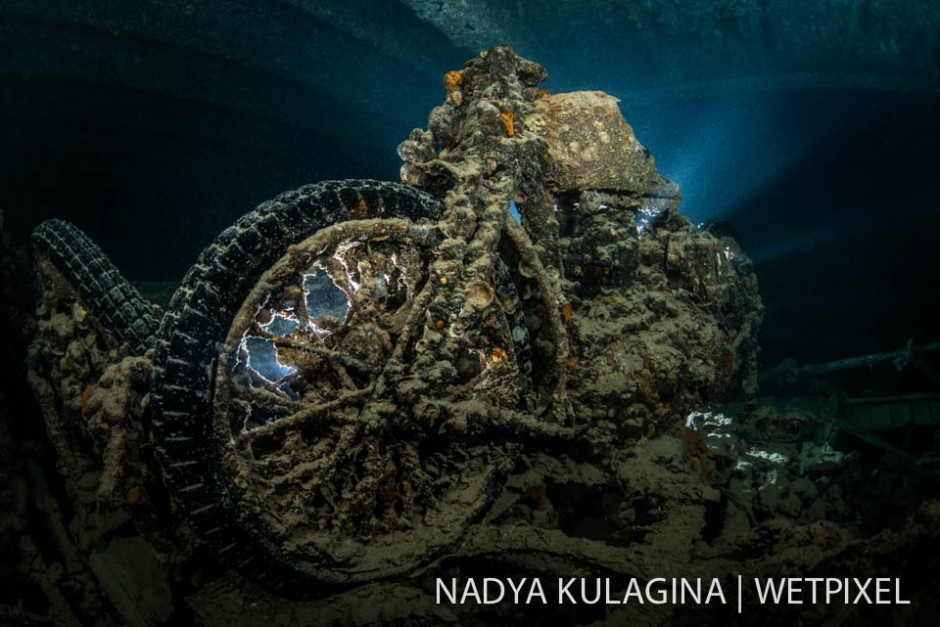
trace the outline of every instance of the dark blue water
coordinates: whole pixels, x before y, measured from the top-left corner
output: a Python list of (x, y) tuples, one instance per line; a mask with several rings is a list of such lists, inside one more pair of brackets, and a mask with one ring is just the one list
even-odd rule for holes
[(730, 95), (702, 100), (679, 101), (656, 107), (623, 107), (636, 132), (656, 156), (659, 169), (680, 183), (684, 194), (683, 212), (698, 221), (720, 218), (731, 222), (756, 266), (767, 314), (762, 333), (763, 360), (768, 365), (789, 355), (810, 361), (899, 348), (912, 338), (917, 343), (936, 339), (940, 333), (934, 322), (940, 318), (940, 251), (940, 224), (936, 178), (940, 160), (933, 138), (940, 136), (940, 98), (867, 92), (788, 92)]
[[(397, 180), (400, 162), (394, 150), (445, 96), (439, 78), (472, 55), (403, 5), (371, 2), (369, 10), (332, 24), (313, 12), (301, 15), (282, 3), (218, 12), (196, 6), (185, 21), (174, 20), (174, 4), (157, 13), (125, 6), (86, 13), (18, 6), (0, 20), (9, 67), (0, 76), (0, 192), (8, 230), (21, 242), (39, 221), (54, 216), (71, 220), (92, 235), (132, 279), (154, 281), (178, 281), (205, 245), (238, 216), (281, 191), (319, 180), (358, 177)], [(940, 129), (940, 98), (922, 92), (766, 89), (736, 92), (742, 76), (831, 69), (832, 64), (878, 75), (887, 86), (898, 84), (872, 50), (859, 50), (855, 61), (807, 39), (805, 50), (782, 39), (764, 41), (772, 66), (758, 69), (738, 28), (748, 16), (732, 8), (703, 16), (666, 10), (648, 24), (622, 5), (600, 12), (564, 5), (557, 15), (539, 3), (500, 8), (487, 23), (520, 50), (548, 66), (550, 90), (600, 89), (619, 97), (625, 117), (656, 158), (661, 171), (681, 184), (685, 199), (682, 210), (698, 223), (720, 217), (734, 226), (755, 263), (767, 312), (761, 339), (765, 366), (791, 355), (808, 362), (899, 347), (909, 340), (937, 340), (939, 252), (935, 174), (940, 167), (934, 140)], [(726, 34), (725, 47), (698, 55), (697, 23)], [(594, 21), (623, 24), (616, 37), (583, 36)], [(864, 13), (862, 27), (870, 29), (876, 47), (882, 29)], [(706, 90), (695, 84), (698, 77), (729, 79)], [(688, 90), (669, 76), (669, 68), (685, 73)], [(844, 33), (835, 26), (828, 43), (836, 47)], [(778, 23), (765, 22), (768, 33), (785, 32)], [(911, 65), (912, 76), (930, 69)]]

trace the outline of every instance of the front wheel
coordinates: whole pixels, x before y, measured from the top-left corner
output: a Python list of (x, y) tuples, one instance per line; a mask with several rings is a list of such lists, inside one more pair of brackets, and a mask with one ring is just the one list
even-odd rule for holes
[[(444, 408), (427, 395), (429, 372), (411, 372), (439, 323), (427, 308), (436, 287), (428, 272), (439, 238), (429, 221), (439, 217), (439, 206), (431, 197), (404, 186), (370, 181), (341, 181), (305, 187), (281, 196), (243, 217), (204, 252), (172, 301), (161, 329), (155, 367), (152, 424), (154, 439), (171, 491), (197, 532), (227, 564), (274, 587), (297, 594), (322, 593), (322, 585), (360, 583), (410, 571), (453, 543), (486, 510), (511, 465), (514, 445), (465, 430), (442, 429)], [(494, 406), (514, 402), (501, 397), (483, 398), (500, 380), (520, 378), (524, 370), (514, 357), (512, 331), (522, 325), (501, 310), (493, 315), (489, 343), (509, 347), (499, 368), (474, 367), (449, 393)]]

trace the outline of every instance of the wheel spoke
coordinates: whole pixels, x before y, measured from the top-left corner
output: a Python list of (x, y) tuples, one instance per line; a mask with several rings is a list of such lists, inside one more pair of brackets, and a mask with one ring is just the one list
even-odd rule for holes
[[(481, 396), (492, 400), (495, 407), (514, 407), (518, 361), (512, 358), (512, 327), (503, 309), (479, 307), (467, 335), (428, 320), (443, 289), (459, 291), (460, 275), (451, 276), (452, 285), (431, 279), (434, 238), (404, 222), (365, 221), (336, 224), (297, 244), (262, 276), (233, 319), (218, 368), (215, 420), (231, 432), (225, 468), (239, 495), (241, 512), (266, 531), (290, 540), (293, 552), (308, 559), (336, 561), (337, 536), (344, 542), (369, 542), (375, 536), (388, 534), (406, 545), (416, 558), (428, 550), (427, 539), (415, 530), (435, 527), (432, 537), (457, 535), (488, 502), (489, 488), (505, 474), (513, 446), (474, 427), (474, 443), (436, 437), (426, 422), (415, 421), (404, 383), (411, 383), (423, 400), (435, 386), (422, 376), (439, 349), (463, 359), (460, 374), (454, 369), (435, 380), (447, 388), (446, 404), (458, 414)], [(449, 321), (447, 311), (438, 307), (434, 316)]]
[(371, 388), (343, 394), (337, 399), (324, 403), (298, 403), (301, 407), (292, 413), (284, 417), (250, 430), (243, 430), (235, 440), (239, 443), (273, 435), (281, 431), (298, 428), (314, 422), (320, 424), (343, 425), (356, 424), (357, 418), (349, 418), (340, 410), (348, 408), (354, 403), (363, 401), (371, 392)]
[(316, 356), (321, 357), (335, 366), (339, 366), (348, 367), (364, 373), (378, 373), (382, 369), (378, 366), (372, 365), (341, 352), (312, 344), (306, 341), (300, 341), (288, 336), (275, 339), (274, 343), (277, 348), (289, 348), (298, 350)]

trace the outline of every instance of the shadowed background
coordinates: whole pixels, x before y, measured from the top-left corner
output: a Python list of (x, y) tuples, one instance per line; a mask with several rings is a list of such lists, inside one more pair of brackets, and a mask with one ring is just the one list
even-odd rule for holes
[(940, 134), (940, 6), (933, 0), (802, 1), (798, 0), (568, 0), (513, 2), (494, 0), (235, 1), (125, 0), (65, 1), (7, 0), (0, 7), (0, 198), (9, 231), (21, 243), (41, 219), (63, 216), (86, 230), (133, 280), (177, 281), (214, 235), (254, 205), (286, 189), (329, 178), (369, 177), (396, 180), (400, 163), (394, 148), (445, 97), (440, 77), (490, 45), (504, 41), (548, 68), (550, 90), (599, 89), (621, 98), (621, 109), (664, 173), (683, 186), (683, 210), (696, 221), (729, 220), (756, 264), (767, 314), (762, 334), (765, 366), (791, 355), (804, 362), (899, 348), (908, 340), (940, 340), (934, 321), (940, 318), (936, 139)]

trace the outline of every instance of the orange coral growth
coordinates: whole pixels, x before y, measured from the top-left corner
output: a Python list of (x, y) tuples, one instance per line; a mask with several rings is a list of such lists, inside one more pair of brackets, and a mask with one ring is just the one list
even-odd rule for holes
[(696, 431), (690, 429), (686, 429), (675, 435), (683, 444), (685, 457), (692, 468), (701, 478), (709, 483), (714, 483), (715, 479), (715, 475), (708, 462), (706, 457), (710, 455), (710, 450), (702, 438)]
[(355, 206), (346, 207), (345, 211), (347, 219), (356, 220), (366, 219), (369, 214), (369, 209), (366, 201), (364, 198), (360, 198), (358, 202)]
[(451, 71), (444, 75), (443, 84), (448, 91), (454, 91), (462, 82), (462, 71)]
[(641, 376), (637, 378), (637, 386), (638, 398), (641, 400), (646, 399), (644, 400), (655, 402), (660, 400), (659, 394), (653, 387), (651, 380), (646, 376)]
[(492, 349), (492, 354), (491, 356), (494, 363), (504, 362), (508, 362), (509, 360), (508, 356), (502, 348), (496, 347)]
[(81, 396), (81, 402), (80, 400), (81, 408), (81, 414), (84, 418), (86, 411), (86, 407), (89, 400), (94, 390), (94, 386), (88, 386), (84, 391)]
[(142, 488), (139, 486), (134, 486), (127, 490), (125, 498), (125, 504), (129, 506), (135, 506), (139, 504), (141, 500), (142, 494)]
[(515, 133), (514, 130), (514, 117), (513, 112), (509, 111), (500, 114), (500, 118), (501, 117), (506, 127), (507, 137), (513, 137)]
[(439, 156), (444, 156), (452, 150), (454, 146), (454, 138), (451, 136), (446, 136), (444, 146)]

